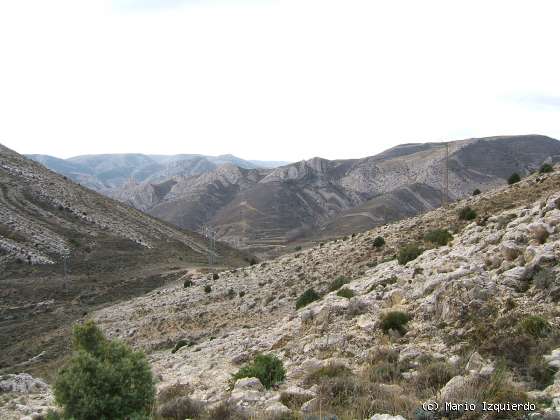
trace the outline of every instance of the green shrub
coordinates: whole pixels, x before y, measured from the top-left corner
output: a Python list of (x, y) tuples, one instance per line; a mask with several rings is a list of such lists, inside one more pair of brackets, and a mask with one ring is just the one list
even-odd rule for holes
[(314, 301), (319, 300), (320, 298), (319, 294), (313, 289), (308, 289), (297, 299), (296, 304), (296, 309), (299, 309), (306, 306)]
[(408, 244), (400, 249), (397, 258), (399, 264), (404, 265), (409, 262), (415, 259), (423, 253), (423, 250), (416, 244)]
[(406, 331), (406, 325), (410, 319), (409, 315), (403, 312), (399, 311), (392, 311), (383, 315), (381, 319), (381, 326), (382, 330), (386, 333), (391, 329), (397, 331), (403, 335)]
[(340, 276), (333, 280), (329, 286), (329, 289), (331, 292), (339, 289), (350, 281), (347, 277), (343, 276)]
[(477, 188), (478, 189), (475, 189), (472, 193), (473, 196), (476, 196), (481, 194), (481, 190)]
[(553, 167), (549, 164), (543, 164), (540, 168), (539, 172), (542, 174), (544, 173), (548, 173), (553, 172)]
[(513, 173), (508, 179), (508, 184), (511, 185), (512, 185), (519, 182), (521, 179), (520, 175), (517, 173)]
[(342, 297), (349, 299), (353, 297), (354, 297), (354, 293), (351, 289), (345, 288), (343, 288), (339, 290), (338, 289), (337, 296)]
[(548, 335), (551, 330), (550, 324), (543, 318), (539, 316), (528, 316), (520, 321), (518, 325), (520, 330), (536, 338), (542, 338)]
[(188, 279), (186, 281), (185, 279), (183, 286), (184, 284), (184, 288), (188, 288), (192, 286), (193, 284), (192, 280)]
[(465, 207), (460, 209), (458, 213), (458, 217), (460, 220), (469, 221), (474, 220), (477, 216), (477, 214), (475, 210), (468, 206)]
[(435, 229), (426, 233), (424, 237), (425, 240), (440, 246), (446, 245), (453, 239), (453, 235), (445, 229)]
[(176, 344), (174, 347), (174, 349), (172, 351), (173, 355), (175, 353), (181, 348), (185, 346), (189, 346), (190, 344), (190, 342), (184, 339), (180, 339)]
[(206, 285), (204, 288), (204, 292), (207, 294), (211, 292), (212, 290), (211, 286), (210, 285)]
[(241, 367), (239, 371), (233, 375), (233, 380), (237, 380), (243, 378), (255, 377), (259, 379), (265, 388), (269, 389), (273, 386), (283, 381), (285, 377), (286, 372), (281, 361), (275, 355), (266, 355), (258, 354), (252, 362)]
[(228, 299), (232, 299), (236, 296), (236, 292), (232, 289), (234, 288), (230, 288), (228, 291), (227, 295)]
[(296, 251), (301, 251), (302, 250), (302, 246), (297, 246), (293, 249)]
[(373, 246), (377, 248), (380, 248), (384, 246), (385, 245), (385, 241), (383, 237), (379, 236), (378, 236), (374, 239), (373, 244)]
[(150, 366), (143, 353), (133, 351), (122, 342), (107, 340), (99, 329), (91, 320), (75, 327), (73, 333), (73, 343), (74, 353), (71, 359), (61, 370), (57, 377), (54, 387), (55, 400), (64, 410), (64, 418), (89, 419), (139, 418), (148, 416), (155, 398), (154, 382)]

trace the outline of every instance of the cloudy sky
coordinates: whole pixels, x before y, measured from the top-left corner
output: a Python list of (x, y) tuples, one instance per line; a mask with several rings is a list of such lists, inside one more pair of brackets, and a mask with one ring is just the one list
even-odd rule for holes
[(82, 154), (115, 152), (233, 154), (250, 159), (295, 160), (312, 157), (343, 158), (371, 155), (404, 142), (436, 141), (503, 134), (540, 133), (560, 138), (560, 63), (558, 27), (560, 1), (396, 0), (51, 0), (0, 0), (0, 142), (22, 153), (43, 153), (64, 157)]

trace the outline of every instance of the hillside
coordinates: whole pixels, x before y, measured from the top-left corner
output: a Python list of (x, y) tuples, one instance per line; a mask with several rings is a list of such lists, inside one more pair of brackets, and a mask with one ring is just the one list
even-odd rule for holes
[(87, 189), (0, 145), (0, 343), (0, 370), (28, 361), (41, 354), (40, 359), (55, 361), (60, 359), (70, 323), (101, 305), (142, 294), (193, 269), (208, 270), (208, 252), (214, 254), (215, 268), (236, 267), (248, 264), (250, 257), (219, 242), (214, 252), (208, 250), (207, 240), (198, 234), (180, 229), (102, 195)]
[[(403, 144), (375, 156), (351, 160), (329, 160), (317, 158), (267, 170), (240, 168), (233, 165), (222, 166), (208, 173), (176, 176), (157, 182), (148, 181), (126, 185), (112, 196), (119, 199), (173, 224), (193, 230), (199, 230), (203, 224), (210, 224), (217, 230), (219, 239), (249, 248), (264, 255), (275, 255), (287, 245), (293, 246), (302, 241), (318, 241), (342, 236), (429, 211), (441, 205), (445, 151), (442, 143)], [(544, 161), (557, 162), (560, 157), (560, 142), (544, 136), (506, 136), (450, 142), (449, 181), (449, 200), (464, 198), (477, 188), (484, 191), (504, 184), (513, 171), (525, 175), (538, 168)]]
[[(557, 262), (560, 257), (560, 171), (533, 175), (512, 186), (495, 189), (420, 216), (410, 218), (246, 268), (221, 272), (217, 281), (194, 273), (192, 286), (185, 289), (181, 281), (129, 301), (90, 314), (110, 337), (121, 339), (148, 352), (161, 391), (173, 384), (185, 384), (177, 398), (188, 398), (210, 408), (225, 401), (228, 412), (242, 412), (241, 418), (272, 418), (279, 415), (337, 414), (342, 419), (367, 418), (380, 413), (405, 416), (396, 418), (436, 418), (422, 411), (421, 402), (534, 402), (537, 411), (543, 413), (559, 410), (560, 378), (555, 373), (560, 365), (560, 286)], [(229, 386), (231, 375), (259, 352), (275, 354), (282, 360), (287, 372), (285, 381), (272, 390), (264, 390), (257, 380), (238, 380), (232, 390)], [(419, 257), (402, 265), (393, 258), (400, 248), (413, 242), (426, 249)], [(448, 246), (438, 246), (425, 240), (425, 234), (437, 228), (447, 229), (454, 235)], [(524, 412), (484, 413), (477, 411), (454, 418), (523, 418)], [(310, 287), (317, 291), (321, 298), (298, 310), (295, 301)], [(50, 403), (48, 389), (25, 400), (31, 408)], [(459, 220), (458, 211), (468, 205), (479, 214), (473, 222)], [(403, 324), (383, 324), (389, 313), (399, 311), (407, 315)], [(346, 298), (331, 287), (337, 278)], [(374, 247), (375, 237), (384, 237), (385, 246)], [(178, 340), (185, 340), (186, 345), (171, 353)], [(209, 284), (213, 288), (209, 294), (202, 289)]]

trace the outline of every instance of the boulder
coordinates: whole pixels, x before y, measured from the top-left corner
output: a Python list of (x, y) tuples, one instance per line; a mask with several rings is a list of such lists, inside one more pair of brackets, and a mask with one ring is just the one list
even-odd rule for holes
[(515, 260), (522, 252), (523, 248), (519, 246), (516, 242), (512, 240), (510, 240), (502, 242), (501, 247), (501, 252), (503, 256), (506, 260), (511, 261)]
[(275, 401), (268, 405), (265, 409), (265, 413), (269, 416), (273, 418), (287, 415), (291, 413), (291, 410), (279, 401)]
[(34, 379), (31, 375), (24, 373), (18, 374), (9, 374), (0, 377), (0, 392), (10, 392), (26, 394), (39, 393), (48, 390), (48, 385), (40, 379)]
[(369, 418), (371, 419), (368, 420), (406, 420), (405, 418), (399, 415), (395, 416), (388, 414), (376, 414)]
[(263, 391), (264, 391), (264, 387), (258, 378), (251, 377), (253, 378), (242, 378), (237, 380), (234, 386), (234, 391), (246, 390)]

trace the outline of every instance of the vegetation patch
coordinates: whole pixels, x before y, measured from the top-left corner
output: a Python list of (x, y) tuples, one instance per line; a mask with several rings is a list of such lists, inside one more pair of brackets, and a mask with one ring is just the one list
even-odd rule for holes
[(466, 221), (470, 221), (474, 220), (477, 216), (477, 214), (475, 210), (468, 206), (461, 208), (458, 213), (458, 218), (461, 220)]
[(188, 341), (184, 339), (180, 339), (176, 344), (173, 349), (172, 352), (173, 354), (177, 352), (180, 348), (187, 346), (191, 346), (192, 344)]
[(540, 167), (539, 172), (542, 174), (546, 173), (550, 173), (553, 172), (554, 169), (553, 168), (550, 164), (544, 164)]
[(354, 292), (351, 289), (345, 288), (343, 288), (339, 290), (338, 289), (337, 296), (349, 299), (355, 296)]
[(441, 246), (445, 246), (453, 239), (453, 235), (446, 229), (435, 229), (426, 233), (424, 237), (425, 241)]
[(272, 386), (284, 381), (286, 372), (280, 359), (279, 359), (274, 355), (268, 355), (258, 354), (252, 362), (241, 367), (239, 371), (233, 375), (233, 380), (235, 381), (242, 378), (246, 378), (255, 377), (259, 379), (265, 388), (270, 389)]
[(529, 316), (519, 321), (519, 329), (524, 332), (536, 338), (542, 338), (547, 336), (551, 331), (551, 327), (549, 323), (543, 318), (539, 316)]
[(520, 175), (517, 173), (513, 173), (508, 179), (508, 184), (511, 185), (512, 185), (519, 182), (521, 179)]
[(424, 252), (417, 244), (408, 244), (400, 249), (397, 258), (399, 264), (404, 265), (409, 262), (414, 260)]
[(407, 313), (400, 311), (391, 311), (383, 315), (381, 319), (381, 328), (385, 334), (392, 330), (397, 331), (401, 334), (406, 333), (406, 326), (410, 319), (410, 317)]
[(296, 310), (306, 306), (311, 303), (320, 299), (320, 296), (314, 289), (310, 288), (312, 289), (308, 289), (297, 299), (296, 304)]
[(353, 375), (352, 371), (344, 365), (340, 364), (330, 364), (315, 370), (309, 374), (307, 376), (304, 381), (307, 385), (319, 384), (321, 380), (326, 378), (329, 379), (349, 376)]
[(149, 415), (155, 398), (155, 386), (150, 366), (143, 353), (133, 351), (123, 343), (106, 339), (100, 330), (91, 320), (84, 324), (75, 326), (73, 332), (73, 342), (74, 354), (70, 361), (61, 369), (54, 386), (55, 401), (63, 408), (65, 418), (87, 419), (120, 418), (144, 418)]
[(378, 236), (374, 239), (373, 244), (373, 246), (376, 248), (380, 248), (384, 246), (385, 245), (385, 241), (383, 237), (379, 236)]

